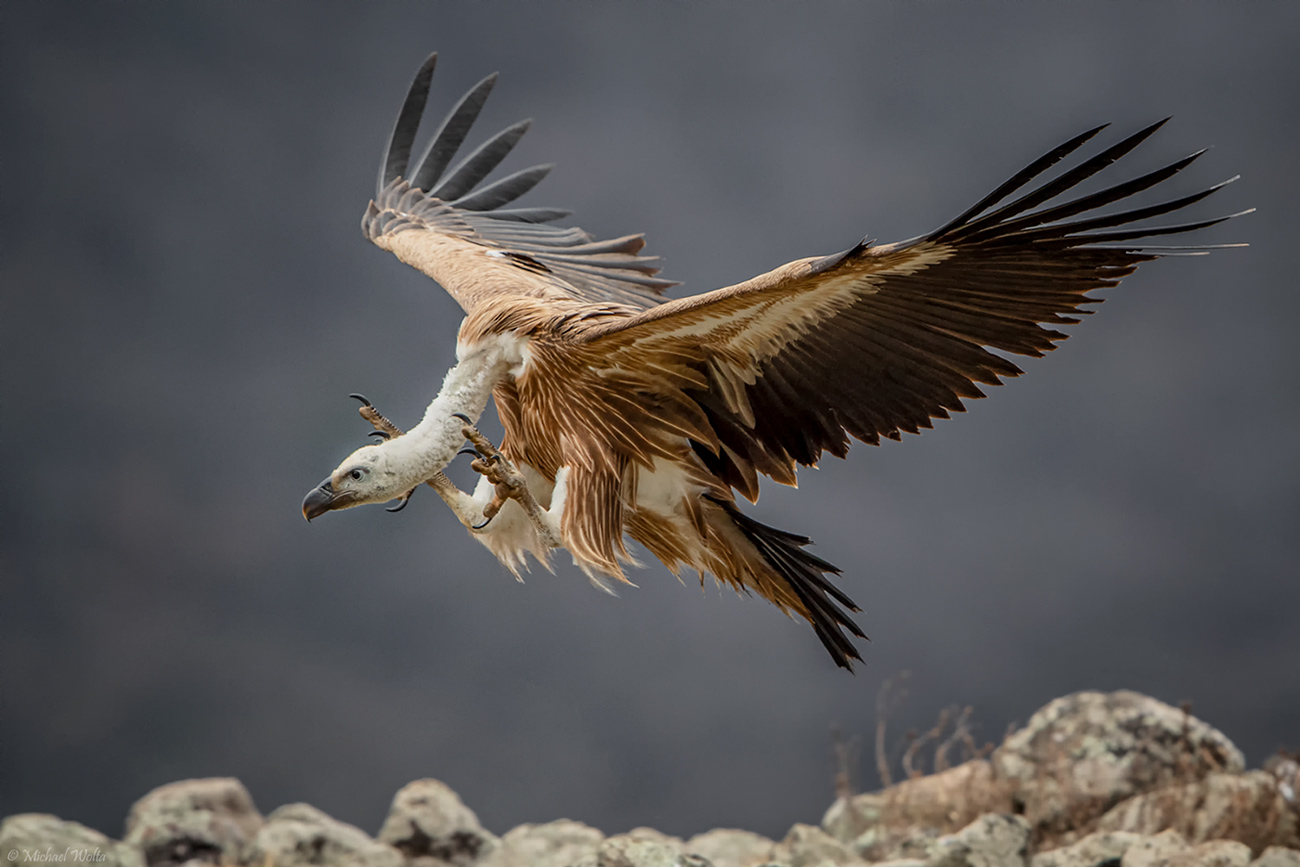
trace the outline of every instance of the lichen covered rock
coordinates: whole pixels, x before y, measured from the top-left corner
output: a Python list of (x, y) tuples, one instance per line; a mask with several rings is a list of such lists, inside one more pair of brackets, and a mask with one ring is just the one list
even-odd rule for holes
[(956, 833), (939, 838), (933, 843), (927, 863), (931, 867), (1023, 867), (1027, 864), (1030, 827), (1022, 817), (1008, 814), (988, 814), (977, 819)]
[(1300, 867), (1300, 850), (1274, 846), (1268, 848), (1252, 863), (1252, 867)]
[(1226, 840), (1214, 840), (1193, 846), (1183, 853), (1171, 859), (1170, 863), (1171, 867), (1247, 867), (1253, 858), (1249, 847), (1236, 841)]
[(1038, 853), (1031, 859), (1031, 867), (1094, 867), (1105, 862), (1121, 859), (1127, 850), (1144, 839), (1142, 835), (1129, 832), (1120, 831), (1092, 833), (1070, 845)]
[(1221, 839), (1239, 841), (1258, 854), (1271, 845), (1299, 846), (1295, 813), (1280, 792), (1276, 777), (1263, 770), (1242, 774), (1212, 774), (1200, 781), (1168, 787), (1131, 798), (1111, 809), (1097, 823), (1098, 829), (1153, 834), (1169, 829), (1176, 830), (1193, 842)]
[(291, 804), (279, 808), (269, 815), (256, 837), (247, 862), (254, 865), (273, 865), (279, 867), (403, 867), (404, 860), (400, 852), (392, 846), (372, 839), (358, 828), (334, 819), (309, 804)]
[(1176, 831), (1168, 830), (1158, 834), (1149, 836), (1138, 835), (1139, 839), (1127, 848), (1121, 860), (1121, 867), (1165, 867), (1172, 858), (1188, 850), (1190, 845), (1184, 836)]
[(756, 867), (772, 862), (776, 842), (754, 832), (732, 829), (714, 829), (690, 838), (684, 845), (685, 852), (705, 858), (715, 867)]
[(595, 855), (605, 837), (601, 832), (582, 823), (568, 820), (558, 820), (544, 824), (525, 824), (512, 829), (501, 838), (499, 846), (480, 862), (481, 867), (567, 867)]
[(815, 867), (826, 864), (837, 865), (847, 865), (863, 863), (847, 845), (828, 834), (819, 827), (800, 823), (794, 825), (783, 840), (773, 850), (772, 861), (791, 867)]
[(1012, 734), (991, 756), (996, 776), (1012, 784), (1016, 803), (1032, 826), (1047, 835), (1081, 827), (1127, 798), (1173, 784), (1200, 780), (1215, 772), (1239, 773), (1244, 767), (1243, 755), (1222, 733), (1185, 712), (1150, 697), (1135, 692), (1123, 691), (1110, 693), (1082, 692), (1056, 699), (1033, 715), (1026, 727)]
[(10, 816), (0, 823), (0, 857), (5, 858), (0, 863), (28, 867), (32, 867), (63, 863), (87, 863), (105, 867), (145, 867), (144, 855), (137, 846), (112, 840), (102, 833), (75, 822), (64, 820), (50, 814), (29, 813)]
[(822, 829), (843, 842), (850, 843), (860, 857), (872, 861), (913, 857), (919, 845), (927, 840), (958, 831), (984, 814), (1010, 812), (1012, 808), (1011, 785), (995, 777), (990, 762), (983, 760), (973, 760), (942, 772), (904, 781), (879, 792), (838, 799), (822, 818)]
[(445, 864), (454, 867), (469, 867), (486, 856), (500, 844), (498, 838), (483, 828), (474, 812), (466, 806), (452, 789), (438, 780), (424, 779), (412, 782), (397, 792), (377, 839), (392, 846), (402, 853), (410, 867), (440, 867)]
[(122, 843), (83, 826), (38, 813), (8, 817), (0, 826), (0, 856), (18, 865), (82, 861), (114, 867), (565, 867), (1128, 867), (1300, 867), (1300, 806), (1295, 804), (1300, 768), (1295, 755), (1281, 752), (1259, 771), (1244, 772), (1241, 754), (1221, 733), (1183, 712), (1136, 693), (1079, 693), (1049, 703), (987, 759), (977, 759), (876, 792), (837, 799), (818, 826), (795, 824), (780, 843), (746, 830), (715, 829), (686, 841), (646, 826), (608, 837), (597, 829), (569, 820), (519, 826), (497, 839), (453, 790), (435, 779), (417, 780), (398, 791), (376, 840), (304, 803), (281, 807), (264, 819), (239, 781), (223, 778), (181, 781), (153, 790), (132, 807)]
[(572, 867), (698, 867), (710, 867), (705, 859), (683, 855), (679, 840), (675, 842), (666, 835), (644, 833), (647, 829), (637, 829), (643, 833), (631, 833), (609, 837), (601, 842), (596, 852), (575, 863)]
[(125, 841), (141, 848), (150, 867), (168, 867), (195, 860), (209, 863), (238, 862), (246, 856), (254, 838), (263, 825), (263, 819), (244, 786), (235, 778), (202, 778), (180, 781), (155, 788), (133, 804), (127, 819)]

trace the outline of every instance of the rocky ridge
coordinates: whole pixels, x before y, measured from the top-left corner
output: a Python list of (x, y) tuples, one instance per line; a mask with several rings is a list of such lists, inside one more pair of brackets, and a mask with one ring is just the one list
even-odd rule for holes
[(988, 756), (874, 792), (836, 799), (819, 825), (796, 824), (780, 842), (743, 830), (716, 829), (685, 840), (645, 827), (614, 836), (569, 819), (520, 826), (499, 837), (486, 830), (454, 791), (435, 779), (417, 780), (398, 791), (386, 820), (375, 838), (306, 804), (289, 804), (263, 817), (238, 779), (218, 778), (175, 782), (148, 793), (132, 807), (120, 842), (74, 822), (43, 814), (18, 814), (0, 823), (0, 856), (10, 864), (91, 863), (111, 867), (178, 867), (216, 864), (246, 867), (832, 867), (1300, 867), (1300, 763), (1277, 756), (1263, 770), (1247, 771), (1241, 753), (1223, 734), (1187, 713), (1135, 692), (1084, 692), (1051, 701)]

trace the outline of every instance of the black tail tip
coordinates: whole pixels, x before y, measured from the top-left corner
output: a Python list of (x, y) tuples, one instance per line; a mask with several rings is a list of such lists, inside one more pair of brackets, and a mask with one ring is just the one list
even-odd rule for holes
[(804, 550), (811, 543), (810, 539), (765, 525), (746, 516), (730, 503), (720, 503), (729, 513), (736, 525), (754, 545), (771, 568), (783, 578), (800, 601), (816, 634), (838, 667), (854, 672), (853, 661), (862, 662), (862, 657), (848, 635), (869, 640), (847, 612), (860, 610), (849, 597), (827, 579), (826, 574), (837, 574), (841, 571), (832, 564)]

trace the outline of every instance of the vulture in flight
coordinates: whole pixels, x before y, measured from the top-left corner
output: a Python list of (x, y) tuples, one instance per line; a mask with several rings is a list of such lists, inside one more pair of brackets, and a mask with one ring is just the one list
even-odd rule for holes
[[(438, 282), (464, 309), (454, 365), (421, 421), (405, 434), (362, 398), (361, 412), (380, 439), (351, 453), (302, 503), (305, 518), (366, 503), (405, 502), (423, 483), (432, 486), (471, 533), (517, 576), (527, 553), (548, 566), (552, 550), (564, 547), (593, 582), (624, 581), (631, 537), (678, 575), (684, 567), (769, 600), (784, 612), (806, 618), (836, 663), (848, 669), (860, 656), (849, 636), (866, 637), (847, 613), (860, 610), (830, 579), (840, 570), (805, 550), (810, 539), (756, 522), (737, 507), (736, 494), (756, 501), (761, 475), (794, 486), (798, 465), (814, 466), (825, 451), (844, 458), (852, 438), (873, 444), (927, 427), (1021, 370), (1001, 353), (1040, 357), (1067, 336), (1055, 327), (1076, 322), (1090, 290), (1113, 286), (1145, 260), (1210, 248), (1148, 246), (1142, 239), (1193, 231), (1228, 217), (1149, 228), (1130, 225), (1193, 205), (1224, 184), (1160, 203), (1100, 214), (1098, 210), (1160, 184), (1193, 162), (1199, 153), (1093, 193), (1066, 195), (1139, 145), (1163, 124), (1156, 122), (1045, 180), (1040, 177), (1104, 129), (1089, 129), (1037, 159), (959, 216), (924, 236), (893, 244), (861, 243), (840, 253), (799, 259), (740, 284), (671, 300), (641, 234), (600, 241), (578, 228), (554, 225), (567, 210), (509, 206), (549, 173), (539, 165), (484, 183), (528, 129), (528, 120), (509, 126), (451, 165), (497, 78), (489, 75), (454, 105), (417, 160), (411, 154), (433, 75), (436, 53), (419, 68), (400, 111), (362, 227), (367, 238)], [(480, 480), (473, 494), (460, 491), (442, 472), (469, 439)], [(473, 426), (492, 397), (505, 432), (496, 447)]]

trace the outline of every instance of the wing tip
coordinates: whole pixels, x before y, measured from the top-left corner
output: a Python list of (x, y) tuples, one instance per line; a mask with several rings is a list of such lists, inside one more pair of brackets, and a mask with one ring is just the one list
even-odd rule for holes
[(413, 77), (393, 128), (377, 180), (376, 195), (380, 194), (396, 178), (405, 174), (409, 160), (410, 152), (425, 106), (439, 53), (434, 51), (424, 60)]
[[(542, 262), (551, 248), (562, 255), (565, 248), (592, 238), (580, 230), (542, 225), (572, 215), (571, 211), (554, 208), (502, 208), (529, 191), (556, 167), (553, 162), (531, 167), (490, 183), (488, 178), (535, 122), (531, 116), (515, 122), (451, 165), (501, 74), (495, 70), (482, 78), (453, 106), (416, 163), (411, 151), (425, 113), (438, 53), (433, 51), (419, 67), (409, 86), (380, 167), (375, 194), (362, 219), (363, 232), (372, 240), (386, 232), (418, 226), (425, 218), (455, 222), (463, 230), (482, 232), (494, 242), (517, 246), (520, 254)], [(580, 296), (613, 299), (645, 307), (662, 302), (664, 290), (679, 283), (654, 277), (660, 268), (649, 259), (638, 260), (633, 249), (627, 262), (603, 262), (597, 255), (568, 269)], [(383, 216), (388, 211), (415, 209), (408, 215)], [(394, 190), (403, 189), (401, 202), (394, 200)], [(405, 197), (415, 193), (423, 202)]]

